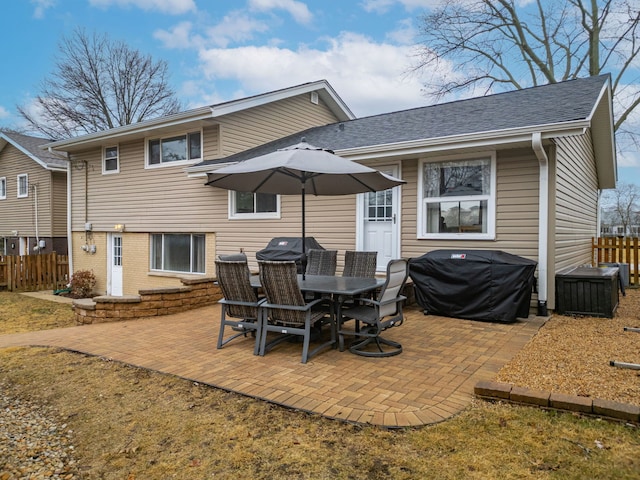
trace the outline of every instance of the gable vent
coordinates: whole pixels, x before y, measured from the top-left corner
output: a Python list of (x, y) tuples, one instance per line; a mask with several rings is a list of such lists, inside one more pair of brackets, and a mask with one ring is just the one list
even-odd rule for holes
[(311, 92), (310, 97), (311, 104), (312, 103), (317, 105), (318, 103), (318, 93), (314, 91), (315, 92)]

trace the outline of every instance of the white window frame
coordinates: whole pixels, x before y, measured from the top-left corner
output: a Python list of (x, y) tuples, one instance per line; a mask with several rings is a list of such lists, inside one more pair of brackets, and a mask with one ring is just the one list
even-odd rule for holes
[[(103, 147), (102, 153), (102, 174), (115, 174), (120, 172), (119, 145), (111, 145)], [(107, 170), (106, 165), (107, 159), (106, 155), (108, 150), (116, 148), (116, 155), (115, 159), (116, 163), (116, 169), (112, 170)], [(113, 158), (108, 159), (113, 161)]]
[[(204, 143), (204, 135), (202, 129), (193, 129), (193, 130), (170, 133), (161, 136), (145, 137), (145, 168), (149, 169), (160, 168), (164, 168), (172, 166), (188, 165), (202, 161), (203, 157)], [(160, 163), (156, 164), (150, 164), (150, 150), (149, 145), (150, 141), (159, 140), (161, 145), (163, 141), (171, 138), (184, 136), (186, 141), (187, 157), (189, 153), (189, 134), (200, 133), (200, 157), (196, 158), (186, 158), (188, 159), (162, 163), (162, 153), (160, 153)]]
[[(27, 198), (29, 195), (29, 187), (28, 174), (21, 174), (17, 176), (17, 198)], [(25, 193), (21, 193), (20, 184), (21, 177), (25, 179), (26, 190)]]
[(229, 191), (229, 198), (228, 203), (229, 207), (228, 218), (231, 220), (241, 220), (264, 219), (281, 219), (281, 206), (280, 195), (276, 195), (276, 211), (274, 212), (241, 213), (236, 213), (236, 191)]
[[(418, 174), (418, 190), (417, 194), (418, 206), (417, 239), (457, 240), (496, 240), (496, 151), (490, 152), (480, 152), (473, 154), (436, 157), (420, 160)], [(471, 201), (482, 199), (487, 200), (487, 232), (458, 232), (426, 233), (427, 224), (426, 220), (427, 210), (427, 204), (438, 200), (438, 198), (424, 199), (424, 173), (425, 164), (435, 163), (479, 160), (490, 159), (490, 193), (486, 196), (471, 196), (449, 197), (445, 200)]]
[[(206, 274), (206, 255), (207, 237), (205, 233), (197, 233), (167, 232), (165, 233), (158, 233), (150, 234), (149, 241), (149, 267), (152, 272), (183, 274), (204, 275)], [(164, 258), (164, 235), (190, 235), (190, 271), (169, 270), (163, 268), (159, 269), (153, 267), (153, 246), (154, 242), (152, 238), (156, 235), (162, 235), (162, 253), (161, 257)], [(199, 236), (203, 237), (204, 245), (204, 252), (203, 256), (205, 264), (204, 265), (204, 272), (197, 272), (192, 270), (193, 266), (193, 236)]]
[(7, 198), (7, 184), (6, 177), (0, 177), (0, 200), (3, 200)]

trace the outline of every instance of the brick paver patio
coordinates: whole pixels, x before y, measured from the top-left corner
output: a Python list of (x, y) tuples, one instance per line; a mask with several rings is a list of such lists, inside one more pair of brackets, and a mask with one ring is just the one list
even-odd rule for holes
[(502, 366), (531, 339), (544, 322), (545, 318), (535, 317), (509, 324), (471, 321), (424, 315), (417, 307), (406, 308), (406, 323), (386, 332), (385, 336), (403, 344), (403, 354), (387, 358), (367, 358), (336, 350), (327, 350), (314, 357), (306, 364), (300, 364), (301, 344), (284, 343), (262, 357), (253, 355), (253, 338), (240, 338), (219, 350), (215, 348), (219, 325), (220, 306), (214, 305), (174, 315), (0, 336), (0, 347), (31, 345), (60, 347), (178, 376), (287, 407), (315, 413), (339, 420), (391, 427), (416, 426), (440, 422), (458, 413), (470, 404), (475, 384), (481, 380), (491, 380)]

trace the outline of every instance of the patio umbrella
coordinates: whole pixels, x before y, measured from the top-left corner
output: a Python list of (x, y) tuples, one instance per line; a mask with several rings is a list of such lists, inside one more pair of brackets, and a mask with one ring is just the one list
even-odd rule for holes
[(207, 185), (243, 192), (281, 194), (301, 194), (302, 204), (302, 258), (304, 263), (305, 253), (305, 195), (343, 195), (386, 190), (406, 182), (369, 167), (351, 161), (337, 155), (333, 151), (312, 146), (303, 139), (300, 143), (209, 172)]

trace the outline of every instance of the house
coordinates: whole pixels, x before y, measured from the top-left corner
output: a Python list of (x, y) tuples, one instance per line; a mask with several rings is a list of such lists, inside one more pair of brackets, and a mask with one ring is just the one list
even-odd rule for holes
[[(261, 209), (245, 198), (230, 207), (226, 196), (204, 185), (204, 178), (189, 178), (184, 169), (206, 160), (222, 158), (311, 127), (351, 120), (354, 116), (327, 81), (317, 81), (241, 99), (203, 107), (156, 119), (50, 143), (45, 147), (68, 155), (71, 194), (69, 199), (71, 271), (92, 270), (97, 278), (96, 292), (116, 296), (137, 294), (140, 289), (182, 286), (182, 278), (215, 277), (215, 252), (238, 251), (244, 244), (245, 222), (235, 220), (247, 215), (247, 209)], [(275, 224), (262, 232), (264, 241), (278, 231), (279, 225)], [(226, 244), (220, 245), (220, 229), (227, 230)]]
[[(598, 201), (600, 189), (614, 188), (617, 174), (613, 128), (610, 76), (604, 75), (357, 119), (331, 94), (323, 117), (310, 119), (308, 95), (305, 108), (275, 115), (276, 102), (248, 108), (217, 116), (208, 113), (194, 124), (167, 119), (50, 144), (51, 148), (69, 152), (72, 169), (73, 268), (92, 268), (99, 273), (101, 288), (113, 294), (114, 269), (124, 268), (125, 293), (156, 283), (163, 277), (175, 281), (175, 264), (195, 275), (211, 275), (216, 254), (245, 251), (255, 266), (255, 254), (274, 236), (300, 236), (300, 197), (230, 192), (205, 185), (208, 173), (227, 163), (245, 160), (301, 141), (332, 150), (343, 157), (372, 166), (406, 180), (407, 184), (385, 192), (334, 197), (310, 197), (306, 203), (306, 232), (326, 248), (377, 250), (380, 271), (391, 257), (416, 257), (438, 248), (501, 250), (538, 261), (538, 303), (541, 310), (554, 307), (555, 272), (565, 267), (591, 262), (591, 238), (598, 233)], [(202, 158), (179, 161), (180, 169), (152, 163), (165, 161), (164, 145), (192, 144), (190, 137), (178, 137), (192, 132), (191, 125), (201, 125)], [(123, 163), (115, 175), (103, 170), (110, 154)], [(231, 136), (236, 117), (247, 120), (238, 130), (246, 137)], [(316, 97), (317, 106), (325, 106), (326, 90)], [(284, 91), (292, 95), (303, 86)]]
[(63, 155), (39, 148), (52, 140), (34, 137), (6, 131), (0, 131), (0, 255), (21, 255), (56, 252), (62, 255), (67, 255), (67, 162)]

